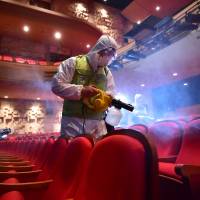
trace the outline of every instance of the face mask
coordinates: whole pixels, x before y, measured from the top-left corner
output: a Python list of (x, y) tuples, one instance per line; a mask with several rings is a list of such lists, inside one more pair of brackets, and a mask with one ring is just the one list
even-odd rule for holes
[(98, 59), (98, 66), (105, 66), (109, 65), (112, 61), (112, 57), (110, 56), (105, 56), (107, 55), (103, 56), (99, 56)]

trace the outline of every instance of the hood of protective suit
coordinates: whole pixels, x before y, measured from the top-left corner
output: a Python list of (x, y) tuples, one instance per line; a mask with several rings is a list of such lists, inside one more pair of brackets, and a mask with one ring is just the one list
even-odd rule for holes
[(99, 52), (103, 50), (110, 49), (108, 48), (112, 48), (116, 50), (117, 50), (117, 45), (118, 47), (116, 40), (111, 37), (107, 35), (102, 35), (97, 42), (93, 48), (92, 46), (92, 48), (87, 55), (88, 59), (90, 64), (93, 68), (95, 70), (99, 67), (105, 66), (109, 64), (110, 60), (108, 60), (106, 56), (103, 56), (99, 55)]

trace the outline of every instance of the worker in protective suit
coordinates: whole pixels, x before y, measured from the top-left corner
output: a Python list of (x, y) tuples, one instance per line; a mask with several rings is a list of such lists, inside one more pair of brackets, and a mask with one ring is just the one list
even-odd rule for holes
[(106, 35), (102, 35), (99, 39), (94, 47), (90, 50), (88, 54), (74, 57), (72, 57), (62, 62), (57, 73), (54, 77), (52, 83), (52, 91), (57, 95), (64, 99), (63, 109), (61, 123), (61, 135), (68, 136), (74, 136), (85, 133), (93, 135), (96, 137), (106, 134), (107, 132), (104, 120), (105, 112), (97, 112), (89, 108), (83, 103), (83, 99), (97, 95), (100, 89), (111, 95), (114, 95), (114, 82), (113, 77), (110, 71), (107, 66), (116, 56), (117, 42), (111, 37)]

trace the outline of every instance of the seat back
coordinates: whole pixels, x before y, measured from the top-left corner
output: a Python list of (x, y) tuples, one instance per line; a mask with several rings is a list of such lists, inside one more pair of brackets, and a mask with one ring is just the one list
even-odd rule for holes
[(50, 154), (51, 154), (52, 149), (55, 142), (55, 140), (51, 138), (47, 139), (47, 140), (44, 145), (44, 147), (42, 151), (38, 157), (37, 161), (35, 162), (37, 163), (35, 163), (38, 168), (38, 169), (42, 169), (43, 168), (45, 163), (48, 159)]
[(57, 170), (59, 170), (59, 166), (62, 161), (64, 155), (68, 144), (68, 142), (67, 140), (63, 138), (58, 138), (60, 139), (56, 140), (52, 147), (47, 159), (44, 164), (42, 170), (43, 168), (43, 171), (38, 177), (39, 180), (44, 180), (48, 178), (54, 178), (54, 176)]
[(157, 169), (157, 162), (156, 151), (152, 147), (145, 136), (133, 130), (123, 129), (112, 132), (115, 134), (110, 135), (110, 134), (96, 143), (93, 150), (89, 161), (89, 165), (84, 180), (83, 188), (76, 196), (75, 200), (120, 200), (124, 199), (129, 200), (151, 200), (156, 199), (157, 177), (158, 174)]
[(183, 136), (183, 140), (179, 155), (178, 156), (176, 162), (176, 163), (191, 164), (196, 165), (200, 165), (200, 156), (199, 158), (200, 150), (200, 119), (196, 119), (196, 120), (191, 121), (187, 124), (185, 128), (185, 132)]
[(54, 181), (50, 186), (47, 191), (44, 197), (44, 199), (53, 200), (57, 199), (61, 200), (72, 199), (75, 195), (82, 181), (84, 173), (85, 173), (89, 158), (90, 155), (93, 147), (93, 141), (91, 137), (85, 135), (81, 135), (77, 137), (71, 140), (71, 141), (68, 145), (59, 167), (54, 177)]
[(149, 127), (149, 130), (148, 135), (151, 137), (155, 144), (158, 152), (158, 156), (159, 158), (163, 157), (167, 157), (174, 156), (178, 154), (181, 146), (183, 133), (183, 128), (180, 123), (170, 120), (165, 120), (167, 121), (162, 121), (154, 123), (153, 125)]
[(135, 130), (144, 134), (147, 134), (148, 132), (148, 127), (146, 125), (142, 124), (135, 124), (129, 127), (129, 129), (131, 129)]
[(200, 119), (200, 115), (198, 114), (192, 114), (188, 116), (188, 121), (197, 120), (195, 119)]

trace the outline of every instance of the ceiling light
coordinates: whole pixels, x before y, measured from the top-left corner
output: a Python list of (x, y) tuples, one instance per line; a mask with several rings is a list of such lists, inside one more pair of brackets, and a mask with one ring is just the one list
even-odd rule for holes
[(86, 47), (89, 48), (91, 47), (90, 44), (87, 44)]
[(158, 11), (160, 10), (160, 6), (156, 6), (155, 10), (156, 8), (156, 11)]
[(38, 97), (35, 99), (40, 100), (40, 98)]
[(178, 76), (178, 73), (174, 73), (171, 75), (175, 76)]
[(62, 36), (60, 32), (55, 32), (54, 37), (59, 40), (60, 38), (61, 40), (61, 36)]
[(9, 96), (4, 96), (5, 99), (9, 98), (7, 97)]
[(142, 87), (143, 87), (146, 85), (144, 84), (139, 85)]
[(104, 0), (102, 1), (107, 2), (107, 0)]
[(23, 31), (25, 32), (29, 32), (30, 29), (29, 26), (25, 25), (23, 27)]
[(79, 13), (86, 12), (87, 11), (86, 7), (81, 3), (77, 3), (79, 4), (76, 4), (76, 12)]
[(139, 19), (137, 22), (138, 25), (142, 23), (141, 22)]
[(182, 85), (187, 86), (188, 86), (188, 83), (185, 83)]
[(102, 17), (107, 18), (108, 18), (108, 15), (107, 10), (104, 9), (100, 9), (100, 14), (101, 12)]

